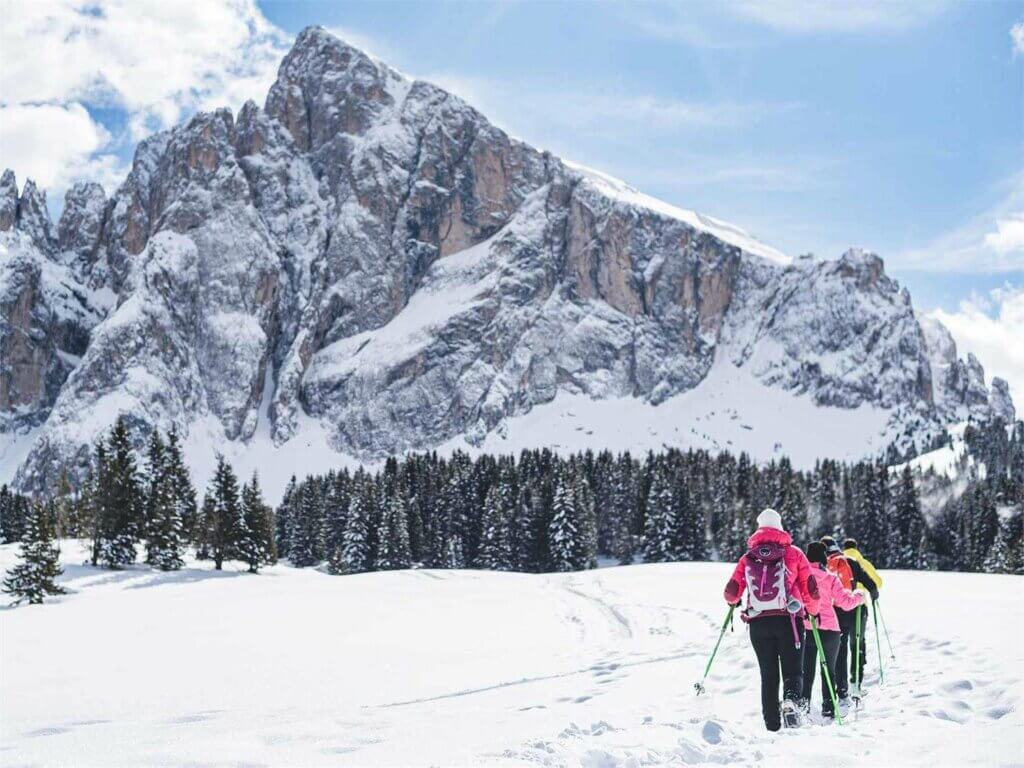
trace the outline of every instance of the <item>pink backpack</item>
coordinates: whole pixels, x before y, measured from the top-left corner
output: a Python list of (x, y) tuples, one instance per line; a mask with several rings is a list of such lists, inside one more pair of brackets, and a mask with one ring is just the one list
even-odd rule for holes
[(747, 614), (752, 618), (765, 613), (786, 615), (789, 602), (786, 585), (785, 555), (787, 546), (776, 542), (767, 542), (751, 548), (746, 554), (745, 574), (748, 600)]

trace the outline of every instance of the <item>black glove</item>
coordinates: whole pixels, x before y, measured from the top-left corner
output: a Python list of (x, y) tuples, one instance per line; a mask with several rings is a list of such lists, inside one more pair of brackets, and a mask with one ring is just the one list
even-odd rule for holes
[(879, 597), (879, 594), (877, 590), (875, 590), (870, 592), (870, 596), (872, 601), (873, 602), (877, 601)]

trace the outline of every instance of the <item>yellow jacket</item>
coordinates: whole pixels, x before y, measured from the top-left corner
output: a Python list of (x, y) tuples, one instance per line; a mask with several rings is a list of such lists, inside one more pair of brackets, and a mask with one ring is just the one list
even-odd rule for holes
[[(871, 562), (864, 557), (857, 549), (852, 547), (844, 550), (843, 554), (847, 557), (854, 559), (859, 563), (869, 577), (876, 583), (879, 590), (882, 588), (882, 580)], [(861, 591), (867, 591), (865, 588)]]

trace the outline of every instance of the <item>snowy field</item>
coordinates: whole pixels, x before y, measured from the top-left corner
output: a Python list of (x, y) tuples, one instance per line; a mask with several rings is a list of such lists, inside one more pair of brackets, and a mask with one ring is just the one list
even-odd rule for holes
[[(0, 763), (4, 766), (586, 766), (590, 768), (703, 764), (805, 766), (1024, 766), (1024, 717), (1021, 706), (1024, 665), (1024, 579), (1008, 576), (888, 572), (882, 600), (898, 659), (880, 688), (872, 633), (867, 698), (861, 712), (841, 726), (818, 724), (770, 735), (760, 723), (755, 660), (740, 622), (726, 638), (702, 698), (693, 690), (725, 613), (720, 595), (730, 567), (724, 564), (647, 565), (543, 576), (475, 572), (412, 571), (340, 577), (278, 565), (255, 577), (235, 570), (215, 574), (205, 562), (168, 575), (138, 567), (117, 573), (80, 566), (86, 554), (75, 542), (64, 542), (65, 582), (71, 593), (51, 604), (0, 610)], [(17, 547), (0, 547), (0, 565), (11, 566)]]

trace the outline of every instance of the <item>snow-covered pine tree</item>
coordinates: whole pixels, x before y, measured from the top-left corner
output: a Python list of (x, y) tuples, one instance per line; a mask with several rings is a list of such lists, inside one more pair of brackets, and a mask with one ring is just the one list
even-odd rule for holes
[(552, 503), (552, 516), (549, 526), (549, 561), (554, 571), (563, 572), (578, 570), (580, 566), (577, 559), (580, 548), (580, 534), (576, 511), (573, 504), (572, 478), (562, 473), (557, 482)]
[(164, 571), (180, 569), (183, 565), (184, 540), (181, 519), (175, 497), (173, 479), (168, 468), (166, 447), (155, 429), (151, 436), (147, 454), (146, 497), (145, 503), (146, 515), (147, 553), (146, 562)]
[(143, 536), (146, 540), (146, 552), (145, 563), (153, 565), (153, 553), (151, 543), (153, 536), (152, 523), (154, 515), (154, 504), (158, 501), (155, 486), (165, 488), (164, 479), (165, 447), (158, 431), (154, 429), (151, 433), (146, 451), (146, 458), (144, 469), (140, 471), (140, 484), (144, 493), (143, 504)]
[(676, 547), (678, 543), (676, 532), (677, 522), (676, 518), (677, 506), (674, 490), (664, 463), (660, 462), (655, 468), (647, 499), (643, 547), (644, 562), (668, 562), (678, 559)]
[(261, 565), (273, 563), (276, 558), (274, 552), (274, 530), (271, 509), (264, 501), (255, 471), (252, 480), (242, 487), (241, 503), (243, 524), (238, 547), (239, 558), (249, 565), (249, 572), (256, 573)]
[(512, 552), (509, 540), (508, 510), (504, 506), (504, 500), (501, 488), (497, 485), (492, 485), (486, 496), (482, 514), (481, 533), (477, 564), (482, 568), (495, 571), (510, 570), (513, 564)]
[(205, 544), (217, 570), (222, 570), (223, 561), (237, 557), (238, 546), (244, 526), (237, 478), (232, 467), (222, 455), (218, 454), (216, 470), (207, 494), (208, 503), (204, 500), (204, 522)]
[(65, 590), (54, 581), (62, 572), (59, 562), (59, 549), (53, 544), (53, 505), (37, 501), (31, 506), (21, 541), (19, 563), (12, 567), (3, 581), (3, 591), (15, 597), (13, 605), (25, 601), (34, 604), (42, 603), (46, 596), (64, 594)]
[(460, 569), (465, 568), (465, 558), (461, 538), (457, 533), (448, 539), (443, 568), (452, 569)]
[(349, 499), (349, 505), (346, 516), (346, 526), (341, 547), (336, 549), (329, 563), (329, 567), (332, 573), (345, 574), (359, 573), (371, 570), (372, 564), (372, 553), (369, 540), (369, 517), (365, 502), (366, 498), (365, 486), (369, 481), (360, 469), (354, 476)]
[(835, 536), (839, 525), (840, 509), (837, 488), (839, 482), (837, 465), (834, 461), (826, 459), (820, 465), (814, 475), (813, 494), (813, 503), (815, 514), (815, 523), (812, 528), (814, 539), (827, 535)]
[(323, 551), (328, 559), (343, 545), (349, 502), (349, 488), (347, 471), (328, 476), (327, 483), (327, 495), (325, 501), (323, 539)]
[(175, 513), (181, 524), (182, 538), (185, 543), (197, 543), (198, 521), (197, 495), (185, 462), (179, 436), (175, 427), (168, 434), (165, 449), (164, 463)]
[(100, 529), (100, 558), (108, 567), (117, 568), (134, 562), (136, 557), (136, 544), (143, 533), (144, 498), (126, 421), (122, 415), (115, 423), (108, 438), (106, 454), (106, 471), (100, 474), (103, 487)]
[(534, 491), (531, 483), (521, 479), (512, 524), (514, 535), (513, 562), (515, 571), (534, 572), (541, 570), (544, 553), (544, 544), (538, 540), (540, 530), (534, 499)]
[(1012, 552), (1012, 535), (1009, 518), (1003, 518), (1000, 522), (998, 531), (993, 543), (983, 562), (982, 570), (987, 573), (1002, 574), (1013, 573)]
[(25, 531), (29, 514), (28, 506), (22, 496), (11, 491), (5, 484), (0, 491), (0, 543), (13, 543), (21, 540)]
[(323, 512), (320, 493), (313, 478), (307, 478), (298, 488), (297, 494), (293, 498), (290, 505), (292, 518), (291, 525), (291, 539), (289, 545), (289, 559), (292, 565), (298, 567), (307, 567), (316, 565), (323, 559), (321, 549), (321, 532), (323, 524)]
[(382, 504), (382, 522), (374, 565), (376, 570), (397, 570), (409, 567), (411, 558), (409, 547), (407, 523), (404, 507), (400, 496), (394, 495)]
[(597, 552), (598, 536), (596, 515), (594, 510), (595, 506), (586, 470), (580, 465), (572, 474), (572, 485), (573, 503), (579, 528), (578, 545), (575, 560), (578, 569), (593, 568), (597, 566)]
[(889, 566), (899, 568), (916, 568), (919, 561), (922, 536), (926, 527), (920, 504), (914, 477), (910, 464), (906, 463), (901, 473), (899, 486), (893, 502), (893, 509), (891, 517), (891, 542), (890, 546), (891, 562)]
[(293, 474), (285, 489), (282, 500), (276, 511), (275, 520), (275, 537), (278, 558), (290, 558), (290, 546), (292, 531), (292, 505), (298, 501), (297, 478)]
[(607, 523), (609, 527), (608, 538), (608, 553), (623, 565), (632, 563), (635, 549), (633, 522), (635, 515), (635, 505), (636, 493), (633, 483), (633, 465), (628, 453), (621, 455), (610, 469), (611, 475), (609, 491)]
[(799, 476), (793, 470), (788, 457), (783, 457), (779, 460), (777, 468), (775, 497), (772, 505), (781, 515), (785, 528), (791, 535), (794, 542), (806, 542), (809, 535), (808, 527), (807, 503)]

